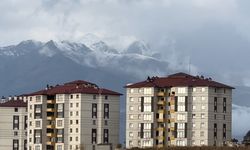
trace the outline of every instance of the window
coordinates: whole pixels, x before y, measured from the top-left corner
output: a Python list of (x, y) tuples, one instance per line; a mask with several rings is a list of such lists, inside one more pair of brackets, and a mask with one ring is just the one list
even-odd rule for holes
[(75, 141), (78, 141), (78, 137), (75, 137)]
[(133, 115), (129, 115), (129, 118), (132, 119), (135, 117)]
[(76, 124), (80, 123), (78, 122), (80, 121), (76, 120)]
[(97, 130), (96, 129), (92, 129), (92, 144), (95, 144), (97, 140), (97, 136), (96, 133), (97, 135)]
[(194, 104), (192, 107), (193, 110), (196, 110), (196, 106)]
[(205, 105), (202, 105), (201, 109), (204, 110), (205, 110)]
[(195, 122), (194, 124), (193, 122), (192, 127), (195, 128), (196, 126)]
[(129, 127), (132, 128), (134, 127), (133, 123), (129, 123)]
[(205, 99), (204, 95), (203, 97), (202, 95), (201, 100), (204, 101)]
[(76, 96), (77, 100), (79, 97), (78, 93)]
[(71, 110), (70, 112), (70, 116), (73, 116), (73, 112)]
[(200, 143), (202, 145), (206, 144), (205, 143), (204, 140), (201, 140)]
[(63, 120), (57, 120), (57, 125), (58, 127), (62, 127), (63, 125)]
[(193, 91), (194, 92), (196, 92), (196, 88), (194, 86)]
[(201, 131), (200, 134), (201, 137), (204, 137), (204, 131)]
[(70, 133), (74, 132), (73, 131), (71, 127), (70, 129)]
[(96, 125), (96, 120), (93, 120), (93, 125)]
[(70, 141), (72, 141), (72, 137), (70, 137)]
[(19, 116), (13, 116), (13, 129), (19, 129)]
[(18, 132), (16, 131), (14, 131), (14, 136), (18, 136)]
[(18, 108), (14, 108), (14, 111), (17, 112), (18, 112)]
[(62, 145), (57, 145), (57, 150), (63, 150), (62, 147)]
[(206, 90), (203, 86), (201, 89), (202, 92), (205, 92)]
[(104, 104), (104, 119), (107, 118), (108, 120), (109, 116), (109, 104)]
[(40, 145), (36, 145), (35, 148), (35, 150), (40, 150)]
[(13, 142), (13, 150), (18, 150), (19, 148), (19, 140), (14, 139)]
[(76, 112), (76, 116), (79, 116), (79, 112), (77, 110)]
[(144, 88), (144, 94), (152, 94), (152, 88)]
[(79, 128), (76, 128), (76, 132), (77, 134), (79, 130), (77, 129)]
[(196, 101), (196, 97), (194, 95), (193, 97), (193, 101)]
[(184, 121), (186, 119), (186, 115), (184, 114), (178, 114), (177, 116), (177, 120), (180, 121)]
[(40, 128), (41, 126), (41, 121), (35, 121), (35, 126), (36, 128)]
[(177, 133), (177, 137), (180, 138), (184, 138), (185, 136), (184, 135), (184, 131), (178, 131)]
[(131, 105), (129, 108), (130, 111), (133, 111), (134, 109), (133, 105), (132, 107)]
[(129, 137), (133, 137), (133, 132), (129, 132)]
[(72, 108), (73, 107), (73, 103), (70, 103), (70, 107)]
[(205, 127), (205, 123), (203, 121), (201, 124), (201, 128), (204, 128)]
[(149, 104), (151, 104), (152, 98), (153, 97), (144, 97), (144, 103)]
[(143, 120), (148, 121), (152, 120), (152, 115), (150, 114), (144, 114), (143, 119)]
[(185, 105), (179, 105), (177, 106), (178, 108), (179, 113), (180, 112), (184, 112), (185, 110)]
[(94, 103), (92, 105), (92, 118), (97, 118), (97, 105), (98, 104)]
[(217, 97), (214, 97), (214, 112), (217, 112)]
[(134, 93), (136, 91), (134, 89), (130, 89), (130, 93)]
[(130, 102), (134, 102), (134, 98), (132, 97), (129, 98)]
[(226, 113), (226, 98), (223, 98), (223, 113)]
[(93, 95), (93, 99), (95, 100), (96, 99), (96, 95)]
[(178, 123), (177, 128), (180, 129), (185, 129), (185, 123)]
[(108, 121), (106, 119), (104, 122), (104, 125), (108, 125)]
[(41, 96), (36, 96), (35, 99), (36, 97), (36, 102), (41, 102)]
[(73, 95), (70, 95), (70, 99), (73, 99)]
[(196, 118), (196, 114), (192, 114), (192, 119), (195, 119)]
[(76, 103), (76, 107), (79, 107), (79, 103)]
[(151, 129), (151, 123), (144, 123), (144, 129), (152, 130)]
[(152, 105), (144, 105), (144, 112), (151, 112), (152, 111), (151, 106)]
[(176, 143), (177, 146), (185, 146), (185, 144), (186, 146), (185, 141), (181, 140), (177, 140)]
[(205, 114), (201, 114), (201, 118), (204, 119), (205, 118)]
[(179, 94), (185, 94), (186, 92), (186, 88), (182, 87), (183, 88), (179, 88), (177, 89)]
[(108, 96), (106, 94), (105, 99), (106, 100), (108, 100)]
[(70, 120), (70, 124), (72, 125), (73, 124), (73, 120)]
[(103, 137), (103, 143), (107, 144), (108, 142), (109, 144), (109, 130), (108, 129), (104, 129), (103, 132), (104, 132)]
[(32, 105), (31, 104), (29, 108), (30, 108), (31, 111), (32, 109)]

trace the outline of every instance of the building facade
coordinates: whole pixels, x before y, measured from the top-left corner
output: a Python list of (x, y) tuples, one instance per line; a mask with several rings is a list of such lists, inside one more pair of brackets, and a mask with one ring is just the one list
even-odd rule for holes
[(26, 95), (25, 98), (28, 102), (28, 144), (29, 150), (92, 150), (99, 149), (99, 147), (105, 147), (108, 149), (114, 148), (119, 142), (119, 103), (121, 94), (110, 90), (100, 88), (95, 84), (84, 81), (74, 81), (62, 85), (58, 85), (54, 87), (48, 86), (46, 89)]
[(141, 82), (126, 85), (126, 148), (139, 147), (154, 147), (177, 146), (200, 146), (204, 145), (209, 146), (221, 146), (225, 145), (227, 141), (231, 140), (232, 118), (232, 87), (214, 81), (210, 78), (205, 78), (202, 76), (193, 76), (183, 73), (178, 73), (164, 77), (153, 77)]
[(0, 149), (3, 150), (27, 150), (27, 111), (26, 106), (27, 108), (27, 103), (17, 97), (9, 97), (8, 99), (2, 98), (2, 100), (0, 104)]

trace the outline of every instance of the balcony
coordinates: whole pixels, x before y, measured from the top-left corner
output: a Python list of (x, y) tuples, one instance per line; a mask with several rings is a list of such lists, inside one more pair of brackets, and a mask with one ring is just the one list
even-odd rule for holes
[(47, 133), (47, 135), (46, 133), (47, 137), (55, 137), (55, 134), (53, 133)]
[(171, 135), (170, 140), (175, 140), (175, 138), (176, 137), (172, 136)]
[(162, 97), (166, 96), (166, 93), (162, 91), (161, 91), (157, 93), (157, 96)]
[(171, 100), (170, 103), (170, 105), (175, 105), (175, 101), (173, 100)]
[(158, 100), (157, 104), (160, 105), (165, 105), (166, 103), (166, 101), (164, 100)]
[(158, 109), (158, 112), (159, 114), (162, 113), (164, 114), (165, 110), (163, 109)]
[(159, 118), (158, 117), (157, 122), (164, 122), (164, 118)]
[(175, 110), (174, 109), (170, 109), (170, 113), (175, 113)]
[(47, 116), (47, 120), (54, 120), (56, 118), (53, 116)]
[(49, 141), (48, 142), (47, 140), (46, 145), (55, 145), (55, 142)]
[(158, 127), (157, 130), (160, 131), (164, 131), (165, 128), (161, 127)]
[(47, 100), (47, 103), (50, 104), (54, 104), (55, 102), (55, 100)]
[(53, 108), (47, 108), (47, 112), (55, 112), (55, 109)]

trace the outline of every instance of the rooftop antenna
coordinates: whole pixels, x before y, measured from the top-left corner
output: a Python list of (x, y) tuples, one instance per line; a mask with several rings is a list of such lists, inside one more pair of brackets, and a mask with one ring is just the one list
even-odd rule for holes
[(189, 59), (188, 62), (189, 60), (188, 65), (188, 71), (190, 75), (191, 73), (191, 66), (190, 68), (191, 64), (190, 56), (189, 55)]

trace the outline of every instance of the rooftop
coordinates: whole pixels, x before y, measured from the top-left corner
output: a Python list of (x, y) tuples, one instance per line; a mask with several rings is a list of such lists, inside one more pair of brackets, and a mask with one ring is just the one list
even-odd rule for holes
[(11, 100), (9, 100), (5, 102), (1, 103), (0, 102), (0, 107), (27, 107), (27, 103), (20, 99), (15, 100), (13, 99)]
[(204, 86), (220, 88), (225, 88), (234, 89), (234, 87), (229, 86), (212, 80), (211, 78), (206, 78), (203, 76), (194, 76), (184, 73), (180, 72), (180, 73), (173, 74), (166, 77), (148, 77), (147, 80), (140, 82), (127, 85), (126, 88), (132, 88), (151, 87), (170, 87), (183, 86), (187, 86), (191, 87), (196, 86)]
[(29, 94), (25, 94), (26, 96), (43, 95), (47, 95), (64, 94), (72, 94), (76, 93), (93, 94), (111, 95), (121, 95), (123, 94), (113, 91), (103, 88), (99, 88), (96, 84), (81, 80), (77, 80), (75, 81), (69, 82), (62, 85), (51, 86), (47, 85), (46, 89), (45, 89), (35, 92)]

